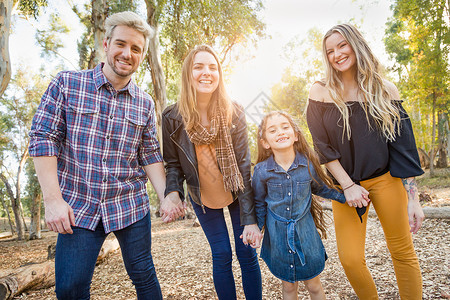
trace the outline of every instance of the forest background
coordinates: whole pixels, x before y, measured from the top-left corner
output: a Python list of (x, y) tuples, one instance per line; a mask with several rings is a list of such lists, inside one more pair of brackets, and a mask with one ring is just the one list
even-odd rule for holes
[[(371, 37), (366, 20), (378, 5), (386, 5), (386, 1), (319, 1), (322, 5), (352, 10), (354, 15), (340, 15), (336, 12), (335, 18), (322, 22), (331, 25), (323, 28), (310, 22), (297, 30), (303, 34), (296, 35), (258, 63), (269, 66), (274, 61), (282, 71), (279, 77), (274, 76), (269, 69), (258, 76), (247, 76), (243, 68), (252, 68), (257, 60), (256, 54), (267, 41), (276, 38), (268, 29), (267, 18), (264, 14), (266, 6), (273, 8), (280, 4), (280, 13), (296, 13), (283, 10), (282, 1), (242, 0), (187, 0), (93, 0), (89, 1), (53, 0), (0, 0), (0, 217), (7, 218), (10, 230), (18, 240), (40, 238), (43, 210), (41, 193), (32, 162), (28, 155), (28, 133), (33, 115), (48, 84), (58, 71), (69, 69), (80, 70), (93, 67), (104, 59), (102, 44), (105, 18), (112, 13), (125, 10), (137, 11), (158, 33), (150, 42), (149, 54), (133, 79), (155, 99), (158, 115), (167, 105), (175, 102), (178, 94), (181, 64), (188, 51), (198, 44), (210, 44), (217, 50), (225, 70), (225, 77), (231, 95), (246, 108), (252, 156), (256, 156), (256, 125), (261, 114), (271, 109), (285, 109), (295, 116), (305, 133), (309, 134), (303, 115), (310, 85), (323, 76), (323, 64), (321, 54), (321, 39), (326, 30), (334, 24), (348, 22), (360, 27), (363, 35)], [(386, 23), (382, 26), (383, 34), (376, 42), (375, 53), (383, 58), (384, 74), (397, 85), (413, 123), (418, 148), (431, 177), (436, 174), (435, 168), (448, 169), (449, 136), (449, 80), (450, 20), (448, 0), (390, 0)], [(33, 33), (34, 47), (25, 50), (32, 55), (39, 53), (41, 58), (37, 61), (11, 61), (9, 50), (9, 39), (22, 39), (14, 33), (26, 22)], [(149, 187), (154, 212), (158, 205), (156, 197)], [(68, 39), (78, 48), (67, 52)], [(243, 90), (245, 101), (235, 92), (239, 89)], [(267, 86), (262, 88), (254, 82), (261, 82)], [(316, 24), (322, 23), (318, 12)], [(264, 82), (264, 76), (272, 79)], [(32, 221), (27, 225), (28, 217)]]

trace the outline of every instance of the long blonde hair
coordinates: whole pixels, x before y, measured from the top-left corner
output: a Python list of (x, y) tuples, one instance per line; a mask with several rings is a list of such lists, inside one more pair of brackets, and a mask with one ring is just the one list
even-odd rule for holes
[(217, 88), (214, 92), (208, 108), (208, 115), (211, 116), (216, 106), (223, 110), (228, 124), (231, 125), (233, 111), (233, 105), (225, 89), (223, 78), (223, 74), (221, 65), (217, 55), (211, 47), (207, 45), (199, 45), (190, 51), (184, 60), (182, 71), (181, 90), (179, 100), (177, 105), (185, 126), (186, 130), (190, 130), (196, 124), (200, 122), (200, 115), (197, 109), (196, 90), (193, 84), (193, 79), (192, 75), (193, 63), (195, 55), (200, 52), (207, 52), (214, 56), (218, 66), (219, 75), (219, 83)]
[(391, 101), (392, 95), (384, 84), (383, 79), (380, 73), (380, 64), (378, 60), (374, 55), (363, 36), (353, 25), (347, 24), (341, 24), (333, 27), (326, 33), (323, 39), (323, 54), (326, 67), (326, 72), (325, 85), (337, 107), (342, 115), (344, 125), (343, 129), (349, 140), (351, 135), (351, 130), (349, 124), (349, 110), (343, 97), (344, 91), (344, 87), (339, 71), (335, 70), (330, 63), (327, 56), (326, 41), (328, 37), (335, 33), (340, 33), (353, 49), (356, 57), (357, 72), (355, 77), (359, 90), (358, 94), (362, 95), (363, 99), (363, 106), (369, 126), (371, 128), (371, 123), (369, 120), (369, 114), (375, 123), (377, 128), (388, 141), (394, 140), (400, 129), (400, 115), (398, 110)]
[[(258, 152), (257, 163), (261, 162), (269, 158), (274, 153), (270, 148), (266, 149), (263, 145), (261, 140), (266, 140), (266, 132), (267, 122), (269, 118), (275, 115), (279, 115), (285, 117), (293, 128), (295, 134), (299, 140), (294, 142), (294, 150), (305, 156), (308, 161), (308, 171), (311, 177), (315, 180), (312, 175), (310, 165), (311, 164), (319, 178), (330, 188), (335, 188), (331, 178), (328, 176), (322, 168), (317, 154), (309, 145), (300, 128), (291, 116), (291, 115), (283, 111), (273, 111), (264, 116), (258, 128)], [(312, 195), (312, 202), (310, 210), (314, 220), (316, 228), (318, 229), (322, 238), (326, 238), (326, 228), (328, 224), (322, 206), (316, 196)]]

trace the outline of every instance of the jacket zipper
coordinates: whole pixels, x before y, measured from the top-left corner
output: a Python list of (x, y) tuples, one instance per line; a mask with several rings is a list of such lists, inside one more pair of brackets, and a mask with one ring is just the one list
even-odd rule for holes
[[(182, 150), (188, 160), (194, 168), (194, 169), (196, 172), (197, 179), (199, 184), (199, 190), (200, 188), (200, 182), (197, 168), (196, 168), (194, 163), (192, 162), (187, 154), (183, 148), (170, 136), (170, 138), (174, 143), (175, 144)], [(203, 213), (206, 214), (206, 212), (203, 204), (200, 198), (200, 201)]]

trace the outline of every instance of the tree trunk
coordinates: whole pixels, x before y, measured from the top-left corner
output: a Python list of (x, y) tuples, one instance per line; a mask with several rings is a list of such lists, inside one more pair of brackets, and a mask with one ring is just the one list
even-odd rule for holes
[(16, 233), (15, 232), (15, 225), (13, 223), (10, 215), (9, 206), (7, 206), (4, 200), (3, 195), (0, 196), (0, 197), (2, 204), (3, 207), (7, 214), (8, 219), (10, 227), (12, 234)]
[(31, 205), (31, 219), (29, 237), (30, 240), (36, 239), (40, 239), (41, 237), (41, 228), (40, 223), (41, 225), (41, 195), (40, 193), (38, 194), (33, 196), (32, 202)]
[(11, 20), (11, 15), (13, 0), (0, 0), (0, 98), (7, 87), (11, 77), (11, 65), (9, 53), (9, 35)]
[(439, 156), (436, 166), (438, 168), (446, 168), (448, 167), (447, 154), (447, 148), (448, 140), (447, 140), (449, 128), (448, 127), (448, 115), (444, 112), (441, 111), (438, 115), (438, 158)]
[[(36, 290), (50, 287), (55, 284), (55, 266), (53, 260), (47, 260), (46, 262), (27, 265), (14, 270), (0, 271), (0, 300), (5, 300), (12, 299), (17, 295), (28, 290)], [(120, 248), (117, 238), (105, 240), (97, 259), (97, 264), (102, 263), (107, 256)], [(55, 248), (50, 245), (49, 248)]]
[(435, 92), (433, 92), (432, 97), (433, 97), (432, 110), (432, 138), (430, 150), (430, 177), (434, 177), (435, 173), (434, 172), (434, 162), (435, 156), (434, 151), (434, 147), (436, 136), (435, 107), (436, 109), (436, 96)]
[(16, 197), (15, 197), (12, 189), (6, 177), (2, 174), (0, 174), (0, 178), (4, 183), (8, 194), (11, 200), (12, 207), (16, 224), (17, 233), (19, 241), (24, 239), (24, 225), (21, 212), (20, 211), (20, 206), (18, 202)]
[[(16, 207), (17, 205), (19, 215), (21, 219), (21, 223), (23, 230), (23, 235), (18, 238), (20, 240), (24, 238), (24, 232), (27, 230), (25, 221), (24, 216), (23, 206), (21, 200), (21, 183), (20, 178), (22, 174), (24, 166), (28, 158), (28, 142), (27, 144), (24, 151), (21, 156), (21, 159), (19, 163), (16, 179)], [(19, 221), (18, 223), (16, 219), (16, 223), (19, 224)]]
[(103, 47), (103, 42), (105, 35), (105, 20), (107, 16), (107, 5), (106, 0), (92, 0), (92, 20), (94, 39), (94, 48), (89, 61), (88, 66), (89, 70), (93, 68), (101, 62), (105, 60), (105, 53)]
[(102, 246), (99, 254), (97, 258), (97, 262), (96, 263), (97, 265), (103, 262), (106, 257), (113, 252), (119, 249), (120, 247), (118, 240), (115, 238), (113, 239), (109, 239), (105, 240)]
[(55, 272), (54, 261), (47, 261), (43, 263), (28, 265), (17, 269), (10, 275), (0, 278), (0, 299), (13, 299), (14, 296), (21, 293), (26, 290), (33, 289), (38, 289), (50, 287), (55, 284)]
[(162, 67), (159, 49), (160, 46), (159, 41), (159, 33), (158, 24), (156, 23), (155, 16), (156, 7), (154, 2), (150, 0), (146, 0), (147, 10), (147, 21), (154, 30), (154, 35), (150, 38), (147, 58), (150, 68), (155, 99), (154, 100), (156, 105), (155, 106), (159, 126), (161, 123), (161, 116), (162, 110), (167, 106), (166, 89), (164, 76), (164, 72)]

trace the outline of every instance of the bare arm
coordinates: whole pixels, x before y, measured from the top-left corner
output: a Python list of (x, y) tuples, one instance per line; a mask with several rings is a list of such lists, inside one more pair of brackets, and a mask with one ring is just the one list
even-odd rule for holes
[(40, 157), (34, 157), (34, 164), (43, 195), (45, 210), (45, 220), (50, 230), (63, 234), (67, 233), (72, 234), (73, 232), (70, 225), (75, 226), (75, 217), (72, 209), (62, 196), (57, 175), (57, 158), (54, 156), (42, 156)]
[(165, 184), (166, 183), (164, 167), (162, 162), (157, 162), (159, 163), (155, 163), (148, 165), (144, 166), (144, 170), (145, 170), (147, 176), (155, 190), (158, 197), (161, 201), (164, 198), (164, 194)]
[(418, 190), (416, 181), (414, 176), (407, 178), (403, 178), (402, 181), (408, 195), (408, 213), (410, 228), (410, 232), (417, 233), (420, 228), (425, 217), (421, 206), (419, 200)]
[(360, 207), (367, 206), (369, 201), (369, 193), (366, 189), (359, 185), (353, 182), (338, 160), (334, 160), (325, 164), (328, 170), (339, 183), (344, 191), (345, 198), (348, 205), (355, 207)]
[(173, 192), (164, 197), (164, 192), (166, 184), (166, 177), (162, 161), (160, 162), (144, 166), (144, 169), (160, 200), (160, 209), (161, 217), (164, 222), (169, 222), (173, 221), (179, 217), (184, 216), (185, 210), (185, 205), (181, 200), (179, 196), (178, 192)]

